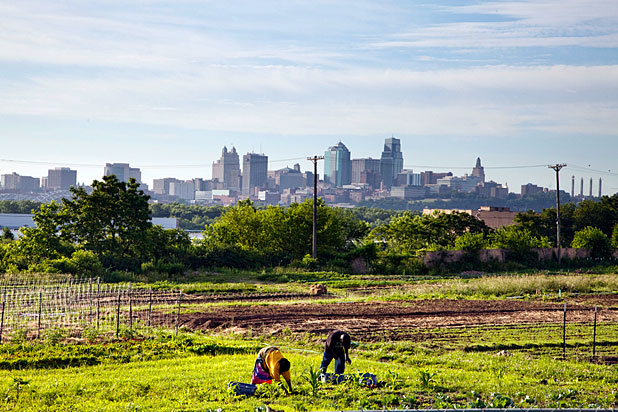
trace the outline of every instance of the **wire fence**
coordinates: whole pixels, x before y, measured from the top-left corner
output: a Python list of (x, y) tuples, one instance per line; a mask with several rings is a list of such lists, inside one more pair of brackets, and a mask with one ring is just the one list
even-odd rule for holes
[(69, 336), (78, 336), (86, 329), (93, 329), (102, 334), (113, 334), (117, 337), (122, 330), (151, 325), (153, 316), (158, 316), (158, 323), (161, 323), (161, 312), (169, 319), (165, 323), (174, 325), (172, 321), (175, 315), (175, 326), (177, 331), (182, 293), (176, 290), (154, 290), (150, 288), (135, 288), (131, 283), (121, 284), (104, 284), (97, 278), (75, 279), (71, 278), (55, 279), (33, 279), (9, 278), (0, 280), (0, 344), (12, 340), (29, 340), (42, 338), (48, 330), (65, 330)]

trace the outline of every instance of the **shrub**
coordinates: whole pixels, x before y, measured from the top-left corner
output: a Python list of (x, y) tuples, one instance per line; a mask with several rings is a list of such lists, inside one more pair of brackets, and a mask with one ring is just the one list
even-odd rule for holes
[(607, 235), (605, 235), (599, 228), (589, 226), (575, 233), (571, 246), (574, 248), (581, 248), (590, 249), (593, 258), (605, 258), (611, 256), (612, 251), (611, 242)]
[(87, 250), (76, 250), (72, 255), (70, 261), (72, 265), (72, 273), (77, 275), (95, 277), (101, 275), (103, 271), (103, 267), (98, 257), (94, 252)]
[(454, 250), (462, 250), (470, 252), (477, 252), (484, 248), (487, 243), (484, 237), (484, 233), (474, 233), (468, 232), (460, 236), (455, 239)]
[(616, 224), (613, 229), (612, 234), (611, 243), (612, 241), (612, 247), (614, 248), (618, 248), (618, 224)]

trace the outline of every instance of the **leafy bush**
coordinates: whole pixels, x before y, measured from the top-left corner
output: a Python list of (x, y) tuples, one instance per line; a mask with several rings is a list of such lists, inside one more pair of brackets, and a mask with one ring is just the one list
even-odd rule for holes
[(610, 256), (612, 252), (612, 248), (610, 239), (599, 228), (589, 226), (575, 233), (571, 246), (574, 248), (581, 248), (590, 249), (593, 258), (605, 258)]
[(455, 239), (454, 250), (462, 250), (470, 252), (477, 252), (486, 247), (487, 242), (486, 241), (483, 233), (475, 233), (467, 232), (460, 236)]
[(616, 224), (613, 229), (612, 234), (611, 243), (612, 241), (612, 247), (614, 248), (618, 248), (618, 224)]
[(45, 331), (43, 336), (45, 343), (46, 343), (50, 345), (56, 345), (62, 341), (66, 336), (66, 331), (62, 329), (58, 328), (53, 328)]

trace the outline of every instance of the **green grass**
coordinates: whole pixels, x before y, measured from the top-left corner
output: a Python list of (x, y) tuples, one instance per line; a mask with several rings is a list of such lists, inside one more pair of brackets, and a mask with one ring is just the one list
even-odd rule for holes
[[(33, 363), (30, 368), (0, 371), (0, 403), (6, 409), (30, 411), (40, 410), (107, 411), (127, 410), (154, 411), (202, 411), (221, 408), (225, 411), (248, 411), (269, 404), (274, 408), (287, 411), (308, 410), (330, 410), (395, 407), (438, 408), (500, 405), (502, 401), (520, 407), (618, 407), (618, 373), (615, 366), (599, 365), (576, 361), (557, 361), (550, 356), (535, 357), (520, 351), (504, 357), (484, 352), (471, 353), (455, 350), (439, 354), (415, 352), (399, 362), (378, 361), (361, 350), (352, 352), (353, 362), (347, 373), (374, 372), (385, 385), (381, 388), (365, 388), (354, 382), (343, 385), (311, 385), (310, 370), (319, 366), (321, 352), (287, 344), (279, 346), (292, 363), (292, 378), (296, 394), (288, 397), (276, 391), (261, 391), (261, 397), (246, 398), (233, 396), (226, 388), (229, 381), (249, 382), (255, 355), (254, 350), (267, 343), (259, 340), (240, 340), (236, 337), (208, 337), (196, 335), (189, 339), (161, 338), (152, 342), (114, 343), (90, 347), (104, 362), (76, 367), (42, 367)], [(21, 357), (33, 359), (42, 356), (41, 347), (23, 351)], [(216, 344), (219, 349), (203, 354), (186, 349)], [(149, 352), (151, 356), (136, 356), (139, 351)], [(4, 350), (0, 356), (9, 356), (10, 351)], [(56, 347), (57, 352), (68, 348)], [(389, 352), (386, 344), (382, 350)]]

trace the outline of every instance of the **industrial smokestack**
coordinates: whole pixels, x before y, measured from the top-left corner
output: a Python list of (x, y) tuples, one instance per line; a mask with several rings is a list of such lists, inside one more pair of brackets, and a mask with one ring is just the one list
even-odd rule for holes
[(590, 183), (589, 196), (592, 197), (593, 193), (593, 187), (592, 189), (593, 182), (593, 178), (590, 178)]
[(571, 197), (574, 197), (575, 183), (575, 177), (573, 174), (572, 178), (571, 193)]
[(584, 180), (582, 176), (581, 180), (580, 197), (584, 198), (583, 197), (584, 195)]
[(603, 197), (602, 196), (602, 178), (599, 178), (599, 198)]

